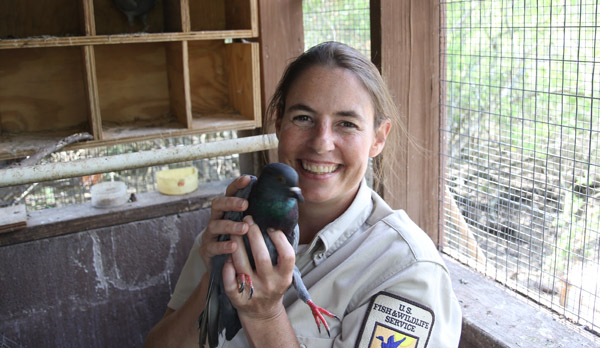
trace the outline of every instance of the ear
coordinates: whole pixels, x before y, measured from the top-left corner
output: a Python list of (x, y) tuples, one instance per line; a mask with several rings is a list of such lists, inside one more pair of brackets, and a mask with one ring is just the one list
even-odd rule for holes
[(391, 129), (391, 123), (389, 119), (387, 119), (380, 123), (382, 124), (375, 130), (374, 141), (370, 148), (369, 155), (371, 157), (375, 157), (381, 153), (385, 145), (386, 139)]

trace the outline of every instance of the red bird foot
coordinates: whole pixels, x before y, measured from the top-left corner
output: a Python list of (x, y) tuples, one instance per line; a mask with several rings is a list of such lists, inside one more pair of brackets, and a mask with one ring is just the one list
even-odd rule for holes
[(240, 273), (236, 275), (238, 283), (238, 292), (241, 293), (243, 292), (247, 284), (250, 290), (249, 299), (251, 299), (253, 295), (254, 290), (251, 277), (248, 274)]
[(312, 300), (308, 300), (307, 303), (311, 310), (315, 320), (317, 326), (320, 334), (321, 332), (321, 322), (325, 328), (330, 338), (330, 330), (328, 325), (323, 315), (323, 314), (332, 318), (334, 318), (340, 321), (340, 318), (334, 314), (331, 313), (323, 308), (316, 305)]

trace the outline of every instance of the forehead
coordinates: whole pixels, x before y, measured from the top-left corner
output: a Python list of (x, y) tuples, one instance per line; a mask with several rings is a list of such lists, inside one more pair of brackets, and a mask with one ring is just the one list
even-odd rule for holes
[(373, 117), (373, 103), (370, 95), (359, 78), (350, 70), (338, 67), (313, 66), (302, 73), (294, 82), (290, 87), (286, 99), (286, 108), (298, 104), (306, 105), (319, 112), (327, 112), (354, 111), (366, 117)]

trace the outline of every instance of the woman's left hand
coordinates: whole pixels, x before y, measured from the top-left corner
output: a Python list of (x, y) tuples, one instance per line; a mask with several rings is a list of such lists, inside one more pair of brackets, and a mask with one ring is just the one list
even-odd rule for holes
[[(266, 323), (279, 317), (285, 310), (282, 301), (283, 295), (291, 284), (295, 260), (295, 252), (282, 231), (269, 231), (269, 236), (272, 240), (278, 252), (277, 264), (273, 265), (262, 234), (259, 228), (248, 215), (244, 220), (249, 226), (247, 235), (251, 246), (256, 268), (255, 271), (251, 268), (247, 253), (244, 247), (240, 247), (233, 253), (223, 269), (223, 279), (225, 291), (237, 311), (243, 324), (245, 320), (262, 321)], [(236, 275), (245, 274), (250, 275), (254, 288), (252, 299), (247, 291), (240, 293)], [(230, 236), (241, 246), (245, 245), (241, 236), (234, 235)]]

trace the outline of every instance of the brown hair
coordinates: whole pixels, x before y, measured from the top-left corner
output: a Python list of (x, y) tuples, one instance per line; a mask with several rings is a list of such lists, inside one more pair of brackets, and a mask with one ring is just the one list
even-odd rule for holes
[(394, 170), (386, 170), (395, 168), (398, 160), (397, 151), (400, 135), (407, 135), (404, 127), (400, 120), (399, 112), (384, 81), (375, 65), (361, 53), (357, 50), (344, 44), (336, 42), (325, 42), (311, 48), (302, 54), (289, 64), (282, 77), (267, 108), (266, 114), (268, 122), (274, 122), (283, 116), (287, 94), (292, 85), (305, 71), (314, 66), (337, 67), (349, 70), (360, 80), (370, 95), (373, 103), (375, 114), (374, 125), (377, 129), (383, 120), (389, 120), (392, 125), (390, 133), (387, 138), (385, 147), (374, 167), (375, 186), (384, 185), (382, 173), (394, 173)]

